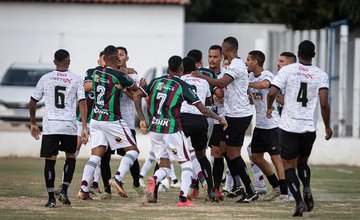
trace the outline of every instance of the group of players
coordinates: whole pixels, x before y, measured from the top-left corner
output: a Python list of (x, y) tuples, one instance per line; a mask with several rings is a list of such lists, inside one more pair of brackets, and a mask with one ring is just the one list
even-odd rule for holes
[[(147, 82), (139, 77), (135, 70), (127, 67), (128, 53), (125, 47), (107, 46), (99, 57), (99, 66), (88, 70), (84, 81), (80, 76), (69, 71), (70, 55), (66, 50), (57, 50), (53, 59), (57, 69), (43, 76), (39, 81), (29, 103), (32, 137), (39, 139), (40, 131), (35, 122), (36, 103), (44, 97), (46, 110), (43, 120), (43, 133), (40, 156), (45, 158), (44, 176), (49, 197), (46, 207), (56, 207), (54, 182), (55, 178), (55, 164), (58, 151), (65, 151), (66, 155), (61, 189), (59, 193), (59, 200), (64, 204), (71, 205), (67, 192), (75, 169), (76, 156), (81, 145), (87, 143), (89, 133), (91, 137), (91, 155), (84, 168), (78, 197), (83, 200), (91, 199), (90, 192), (99, 193), (98, 180), (100, 171), (104, 184), (103, 200), (111, 198), (111, 185), (121, 197), (127, 197), (122, 181), (126, 173), (130, 170), (133, 180), (133, 188), (140, 196), (144, 195), (148, 203), (156, 203), (158, 198), (157, 194), (161, 182), (171, 176), (172, 183), (180, 186), (178, 207), (194, 206), (192, 199), (199, 196), (199, 182), (204, 188), (208, 202), (218, 202), (224, 199), (220, 188), (224, 169), (224, 157), (231, 177), (232, 189), (228, 189), (228, 197), (239, 197), (236, 203), (249, 203), (259, 198), (259, 194), (265, 194), (262, 199), (270, 201), (276, 199), (287, 200), (289, 193), (295, 198), (296, 206), (293, 216), (302, 216), (304, 211), (312, 211), (314, 204), (310, 184), (310, 169), (307, 163), (316, 135), (316, 106), (319, 99), (327, 140), (331, 138), (332, 132), (329, 124), (330, 110), (327, 100), (329, 87), (327, 74), (310, 63), (315, 55), (315, 45), (309, 41), (300, 42), (298, 49), (298, 64), (294, 54), (285, 52), (280, 55), (278, 64), (279, 72), (275, 75), (263, 68), (265, 57), (263, 52), (256, 50), (250, 51), (245, 62), (238, 56), (238, 43), (235, 37), (226, 37), (221, 44), (209, 47), (208, 56), (209, 67), (204, 69), (201, 50), (190, 50), (186, 57), (173, 56), (168, 59), (168, 74)], [(138, 160), (139, 150), (136, 143), (135, 134), (134, 115), (135, 109), (140, 120), (140, 129), (143, 134), (150, 133), (151, 151), (141, 172)], [(240, 153), (243, 145), (245, 134), (252, 120), (253, 112), (253, 104), (257, 115), (252, 140), (248, 147), (257, 188), (253, 186), (244, 161)], [(112, 178), (109, 163), (111, 155), (116, 150), (122, 157), (117, 170)], [(147, 180), (145, 192), (143, 190), (142, 179), (151, 165), (151, 161), (157, 161), (156, 171)], [(178, 182), (171, 162), (178, 161), (181, 168), (181, 181)], [(142, 97), (146, 97), (149, 119), (145, 120), (142, 104)], [(263, 176), (264, 174), (273, 190), (267, 194)], [(277, 173), (264, 158), (266, 151), (270, 156)], [(207, 146), (211, 146), (211, 163), (206, 156)], [(303, 194), (301, 194), (299, 178), (303, 184)], [(226, 61), (229, 66), (221, 67)]]

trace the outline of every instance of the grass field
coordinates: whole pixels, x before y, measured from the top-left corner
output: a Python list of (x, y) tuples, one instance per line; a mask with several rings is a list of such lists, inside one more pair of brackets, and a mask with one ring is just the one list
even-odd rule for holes
[[(76, 195), (78, 191), (85, 160), (78, 160), (73, 182), (69, 189), (69, 197), (73, 204), (69, 207), (57, 202), (57, 207), (53, 209), (45, 208), (47, 197), (43, 175), (43, 167), (44, 163), (42, 159), (26, 158), (0, 158), (0, 219), (130, 219), (149, 219), (153, 218), (160, 219), (233, 219), (237, 218), (246, 219), (264, 219), (268, 218), (279, 219), (289, 219), (294, 210), (294, 203), (270, 202), (257, 201), (250, 204), (236, 204), (235, 200), (228, 199), (218, 204), (205, 203), (203, 194), (200, 194), (201, 199), (195, 200), (196, 207), (188, 208), (177, 208), (178, 189), (171, 189), (167, 192), (159, 192), (158, 204), (143, 205), (142, 201), (131, 187), (132, 185), (130, 173), (125, 176), (125, 187), (130, 197), (125, 199), (113, 193), (113, 199), (108, 201), (82, 201), (77, 199)], [(360, 167), (338, 167), (312, 166), (312, 187), (315, 200), (315, 209), (309, 213), (304, 213), (304, 218), (319, 219), (360, 219)], [(59, 159), (56, 165), (56, 187), (60, 184), (63, 163), (64, 159)], [(118, 162), (118, 157), (113, 157), (112, 162), (112, 172), (116, 169)], [(177, 174), (179, 173), (178, 166), (176, 166)]]

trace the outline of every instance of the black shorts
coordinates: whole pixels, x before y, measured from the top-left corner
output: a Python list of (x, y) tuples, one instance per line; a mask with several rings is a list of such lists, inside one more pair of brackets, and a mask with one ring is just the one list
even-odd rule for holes
[(266, 129), (256, 128), (256, 126), (253, 132), (253, 135), (251, 143), (251, 152), (254, 153), (262, 153), (267, 152), (271, 155), (278, 155), (281, 153), (280, 144), (280, 128)]
[(281, 137), (280, 141), (281, 149), (281, 157), (286, 160), (291, 160), (297, 158), (298, 156), (299, 155), (306, 158), (310, 156), (313, 144), (316, 138), (316, 132), (296, 133), (290, 132), (284, 131), (286, 130), (281, 130), (280, 137)]
[[(117, 154), (121, 156), (124, 156), (126, 152), (125, 152), (123, 148), (118, 148), (120, 149), (116, 149)], [(106, 152), (104, 153), (107, 154), (115, 154), (115, 150), (111, 150), (111, 149), (112, 148), (108, 147)], [(130, 129), (135, 141), (136, 144), (136, 133), (135, 129)]]
[(210, 138), (209, 144), (210, 148), (211, 146), (215, 146), (219, 147), (220, 146), (220, 142), (224, 132), (223, 127), (222, 125), (218, 124), (214, 124), (213, 130), (212, 134)]
[(207, 148), (207, 140), (208, 122), (205, 116), (201, 115), (182, 113), (181, 116), (181, 125), (184, 133), (186, 137), (190, 137), (192, 146), (196, 151), (199, 151)]
[(245, 133), (250, 124), (252, 119), (252, 114), (251, 116), (243, 117), (235, 117), (237, 118), (231, 117), (225, 117), (228, 123), (228, 127), (227, 128), (224, 132), (221, 140), (226, 142), (227, 147), (228, 146), (236, 147), (240, 147), (242, 146), (244, 141)]
[(44, 158), (50, 157), (56, 155), (58, 155), (58, 151), (63, 151), (67, 153), (75, 153), (77, 148), (77, 135), (64, 135), (56, 134), (54, 135), (43, 135), (42, 140), (41, 146), (40, 157), (46, 157)]

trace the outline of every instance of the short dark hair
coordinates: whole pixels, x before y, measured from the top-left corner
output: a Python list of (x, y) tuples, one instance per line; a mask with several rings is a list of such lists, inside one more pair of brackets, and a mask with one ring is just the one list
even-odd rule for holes
[(238, 49), (238, 42), (236, 38), (234, 37), (228, 37), (224, 39), (223, 42), (224, 43), (228, 44), (228, 45), (230, 49), (235, 50), (237, 51)]
[(219, 50), (221, 54), (222, 52), (222, 47), (218, 45), (212, 45), (211, 47), (210, 45), (209, 51), (212, 50)]
[(104, 51), (102, 51), (99, 53), (99, 57), (103, 56), (104, 55)]
[(187, 57), (184, 57), (182, 62), (183, 62), (184, 69), (184, 73), (188, 73), (195, 70), (196, 68), (196, 61), (191, 57), (185, 56)]
[(171, 57), (170, 57), (168, 61), (169, 70), (173, 72), (179, 71), (178, 70), (182, 64), (182, 58), (179, 56), (175, 55)]
[(193, 58), (197, 63), (201, 62), (202, 58), (202, 52), (200, 50), (194, 49), (192, 50), (190, 50), (187, 55), (189, 57)]
[(301, 42), (298, 47), (298, 56), (299, 56), (307, 60), (308, 60), (314, 57), (315, 55), (315, 46), (312, 42), (308, 40), (305, 40)]
[(265, 61), (265, 54), (262, 52), (258, 50), (252, 50), (254, 51), (250, 51), (248, 54), (252, 56), (252, 58), (256, 60), (261, 67), (262, 67)]
[(124, 51), (127, 56), (128, 54), (128, 52), (126, 48), (121, 46), (118, 46), (117, 49), (119, 50), (123, 50)]
[(63, 62), (65, 59), (70, 57), (70, 56), (69, 52), (63, 49), (60, 49), (56, 51), (54, 55), (54, 59), (59, 62)]
[(117, 55), (118, 51), (116, 47), (112, 45), (107, 46), (104, 50), (104, 55), (105, 57)]
[(291, 59), (294, 64), (297, 60), (297, 59), (294, 53), (290, 52), (283, 52), (279, 55), (282, 56), (284, 56), (288, 58), (289, 59)]

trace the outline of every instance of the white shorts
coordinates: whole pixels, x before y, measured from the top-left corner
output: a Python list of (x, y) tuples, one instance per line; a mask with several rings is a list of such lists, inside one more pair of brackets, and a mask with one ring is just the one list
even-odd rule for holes
[(91, 149), (92, 149), (101, 145), (104, 146), (110, 146), (111, 149), (114, 150), (125, 147), (136, 146), (135, 140), (130, 130), (124, 120), (114, 121), (99, 121), (91, 119), (90, 124), (90, 133), (92, 140), (91, 145)]
[[(82, 122), (77, 121), (77, 136), (81, 137), (82, 127)], [(88, 123), (87, 125), (87, 131), (89, 135), (90, 133), (90, 127)]]
[(189, 145), (183, 132), (181, 131), (180, 131), (175, 133), (169, 134), (150, 132), (150, 136), (152, 151), (154, 152), (157, 162), (160, 162), (160, 158), (167, 158), (171, 160), (176, 160), (180, 162), (191, 161), (189, 150)]

